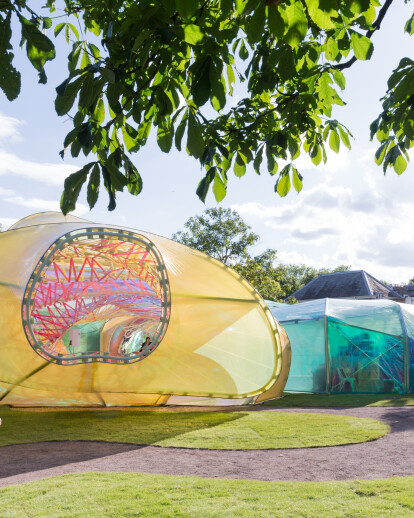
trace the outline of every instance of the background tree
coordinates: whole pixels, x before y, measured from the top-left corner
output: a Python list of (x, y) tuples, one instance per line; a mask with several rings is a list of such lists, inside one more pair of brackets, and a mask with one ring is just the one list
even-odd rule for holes
[(276, 259), (277, 250), (269, 249), (260, 255), (248, 259), (243, 262), (239, 262), (234, 266), (235, 270), (251, 283), (265, 300), (280, 301), (284, 299), (286, 295), (281, 286), (279, 279), (278, 269), (273, 266)]
[(185, 231), (180, 231), (172, 235), (172, 239), (191, 247), (204, 252), (228, 265), (237, 261), (245, 260), (249, 258), (248, 248), (255, 244), (258, 240), (259, 236), (251, 231), (251, 227), (245, 223), (241, 217), (237, 212), (230, 209), (218, 208), (212, 208), (204, 211), (202, 215), (190, 218), (184, 225)]
[(383, 279), (379, 279), (379, 281), (383, 284), (388, 287), (391, 287), (393, 283), (391, 283), (387, 280)]
[[(184, 147), (205, 169), (196, 191), (203, 202), (211, 186), (217, 201), (221, 201), (226, 194), (229, 171), (241, 178), (251, 162), (258, 175), (264, 168), (275, 177), (275, 192), (285, 197), (292, 186), (299, 192), (302, 188), (302, 177), (295, 164), (300, 153), (308, 153), (315, 165), (326, 160), (326, 144), (337, 153), (341, 144), (350, 148), (350, 131), (332, 116), (332, 107), (344, 104), (340, 95), (346, 84), (344, 72), (358, 60), (369, 60), (373, 52), (372, 36), (377, 32), (393, 0), (261, 0), (93, 0), (44, 0), (51, 17), (39, 13), (39, 3), (32, 0), (0, 0), (0, 86), (9, 100), (15, 99), (20, 92), (21, 76), (13, 65), (12, 20), (21, 27), (21, 42), (42, 83), (46, 83), (45, 65), (55, 58), (55, 46), (45, 32), (54, 29), (55, 36), (65, 37), (69, 45), (67, 76), (56, 89), (55, 109), (58, 115), (72, 118), (73, 128), (66, 137), (61, 157), (70, 152), (73, 157), (93, 154), (95, 158), (66, 179), (61, 205), (63, 213), (73, 210), (83, 185), (87, 182), (87, 197), (90, 208), (96, 204), (102, 182), (109, 195), (109, 211), (116, 206), (116, 193), (127, 187), (131, 194), (140, 194), (143, 181), (130, 156), (146, 145), (150, 132), (154, 129), (161, 152), (169, 153), (173, 145), (180, 151)], [(385, 172), (390, 165), (399, 174), (405, 170), (408, 158), (407, 151), (414, 143), (414, 61), (405, 57), (390, 77), (381, 115), (371, 126), (371, 136), (380, 142), (375, 161), (382, 164)], [(235, 85), (243, 83), (244, 96), (229, 108), (227, 101)], [(410, 34), (414, 33), (414, 20), (412, 16), (404, 29)]]

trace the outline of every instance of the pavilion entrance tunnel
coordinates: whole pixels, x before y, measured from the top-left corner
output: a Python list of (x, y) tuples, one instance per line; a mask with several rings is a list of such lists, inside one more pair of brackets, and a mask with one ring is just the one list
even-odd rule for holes
[(33, 348), (45, 359), (63, 365), (86, 362), (95, 360), (112, 363), (128, 363), (141, 360), (151, 354), (161, 341), (167, 328), (170, 306), (168, 284), (165, 269), (155, 248), (145, 238), (113, 230), (102, 230), (95, 232), (89, 230), (77, 231), (64, 235), (49, 248), (40, 260), (31, 276), (25, 292), (23, 306), (23, 320), (27, 337)]

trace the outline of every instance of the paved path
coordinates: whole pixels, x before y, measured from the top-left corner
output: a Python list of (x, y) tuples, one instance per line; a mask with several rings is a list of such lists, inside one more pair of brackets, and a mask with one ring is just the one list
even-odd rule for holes
[[(318, 481), (363, 478), (367, 479), (414, 475), (414, 407), (366, 407), (353, 409), (295, 409), (282, 411), (318, 412), (380, 419), (391, 426), (391, 431), (387, 436), (372, 442), (341, 446), (293, 449), (241, 451), (186, 449), (99, 442), (61, 441), (0, 447), (0, 487), (68, 473), (89, 472), (131, 472), (197, 476), (216, 478), (231, 478), (265, 480)], [(266, 407), (261, 411), (280, 411)]]

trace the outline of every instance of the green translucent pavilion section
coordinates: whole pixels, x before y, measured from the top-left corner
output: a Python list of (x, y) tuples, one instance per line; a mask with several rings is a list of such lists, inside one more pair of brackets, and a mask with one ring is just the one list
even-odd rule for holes
[(283, 390), (289, 370), (289, 341), (264, 302), (250, 284), (230, 268), (202, 253), (160, 236), (127, 228), (95, 224), (72, 216), (64, 217), (59, 213), (45, 213), (26, 217), (0, 236), (0, 404), (20, 406), (118, 406), (174, 404), (232, 404), (251, 403), (277, 397)]
[(272, 313), (287, 332), (292, 348), (292, 361), (286, 390), (291, 391), (323, 393), (414, 393), (414, 306), (384, 300), (366, 300), (322, 299), (299, 304), (271, 307)]

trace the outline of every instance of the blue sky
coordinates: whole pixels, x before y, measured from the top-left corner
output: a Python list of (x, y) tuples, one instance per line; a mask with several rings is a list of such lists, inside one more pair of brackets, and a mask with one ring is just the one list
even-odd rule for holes
[[(273, 192), (275, 179), (263, 173), (259, 178), (251, 167), (242, 179), (231, 177), (227, 196), (220, 206), (235, 208), (262, 238), (251, 252), (259, 253), (266, 248), (276, 248), (280, 262), (304, 263), (318, 268), (349, 264), (355, 269), (364, 269), (379, 278), (395, 283), (405, 282), (414, 276), (414, 226), (412, 222), (414, 175), (412, 161), (401, 178), (390, 170), (385, 177), (372, 159), (377, 145), (369, 141), (369, 124), (380, 112), (380, 97), (385, 93), (387, 78), (403, 56), (413, 57), (412, 39), (402, 31), (405, 23), (411, 13), (411, 7), (401, 2), (394, 2), (380, 32), (374, 36), (374, 55), (369, 63), (357, 63), (346, 72), (347, 88), (343, 96), (348, 105), (338, 109), (334, 116), (347, 125), (355, 136), (352, 152), (342, 149), (338, 155), (330, 153), (327, 165), (316, 168), (304, 157), (299, 159), (299, 168), (304, 177), (304, 188), (298, 196), (293, 191), (283, 200)], [(70, 122), (55, 114), (53, 103), (55, 86), (66, 77), (66, 44), (58, 43), (58, 58), (47, 66), (49, 82), (46, 86), (37, 84), (37, 74), (27, 63), (22, 52), (16, 51), (17, 64), (23, 75), (23, 87), (20, 97), (10, 104), (1, 93), (0, 116), (0, 221), (5, 229), (15, 221), (35, 212), (58, 209), (64, 177), (77, 170), (86, 160), (67, 157), (63, 162), (58, 155), (64, 138), (70, 127)], [(180, 229), (188, 218), (203, 211), (207, 206), (217, 206), (211, 193), (205, 205), (198, 200), (195, 190), (202, 173), (196, 161), (182, 153), (163, 154), (153, 140), (146, 148), (133, 158), (143, 178), (144, 188), (139, 198), (127, 194), (119, 194), (117, 210), (108, 213), (106, 192), (93, 210), (89, 211), (83, 193), (78, 204), (77, 215), (96, 222), (125, 225), (167, 236)]]

